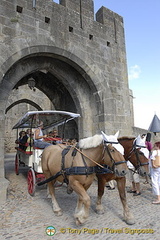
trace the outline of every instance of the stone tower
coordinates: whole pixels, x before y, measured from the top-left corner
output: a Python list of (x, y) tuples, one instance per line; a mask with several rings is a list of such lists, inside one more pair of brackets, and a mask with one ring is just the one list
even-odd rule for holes
[[(108, 134), (113, 134), (119, 129), (121, 135), (132, 135), (133, 120), (132, 101), (130, 94), (128, 83), (125, 42), (123, 18), (117, 14), (104, 7), (100, 7), (95, 17), (94, 10), (94, 4), (93, 0), (60, 0), (58, 4), (50, 0), (1, 0), (0, 3), (0, 115), (0, 149), (1, 153), (0, 158), (0, 200), (4, 202), (7, 181), (4, 177), (4, 143), (6, 116), (9, 120), (10, 130), (17, 119), (19, 109), (27, 109), (27, 107), (17, 108), (18, 104), (23, 104), (31, 106), (29, 109), (40, 109), (45, 110), (46, 108), (70, 111), (80, 113), (81, 117), (77, 123), (77, 130), (80, 138), (90, 136), (102, 130)], [(37, 90), (33, 97), (33, 93), (27, 86), (29, 77), (35, 79), (35, 86)], [(42, 97), (41, 93), (43, 93), (43, 98), (47, 98), (50, 103), (42, 101)], [(7, 131), (10, 135), (9, 127), (7, 123)], [(22, 91), (26, 94), (22, 98)], [(26, 87), (25, 92), (23, 87)]]

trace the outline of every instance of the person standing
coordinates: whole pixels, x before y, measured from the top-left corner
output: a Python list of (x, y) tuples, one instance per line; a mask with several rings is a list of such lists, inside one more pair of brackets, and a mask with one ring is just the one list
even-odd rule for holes
[(145, 143), (147, 148), (149, 152), (149, 156), (150, 158), (152, 148), (151, 137), (151, 133), (147, 133), (146, 138), (146, 142)]
[[(127, 161), (127, 165), (129, 170), (129, 176), (130, 180), (132, 183), (132, 189), (127, 192), (132, 193), (133, 193), (133, 196), (136, 196), (141, 195), (140, 188), (140, 180), (139, 175), (135, 169), (135, 168), (131, 162), (129, 161)], [(149, 152), (147, 148), (146, 149), (145, 140), (145, 135), (144, 133), (141, 137), (140, 135), (135, 139), (134, 143), (136, 148), (139, 148), (142, 153), (143, 151), (143, 155), (144, 154), (146, 158), (149, 158)]]
[[(142, 134), (141, 136), (142, 140), (143, 138), (147, 139), (145, 141), (146, 148), (148, 149), (148, 154), (145, 156), (148, 158), (149, 164), (149, 175), (151, 174), (151, 160), (150, 159), (152, 147), (152, 143), (150, 142), (151, 140), (151, 133), (146, 133), (148, 134)], [(148, 175), (145, 176), (145, 180), (144, 184), (149, 184), (149, 177)]]
[(137, 196), (141, 195), (140, 188), (140, 182), (139, 175), (136, 171), (135, 168), (132, 163), (128, 160), (127, 162), (127, 166), (129, 170), (129, 179), (132, 184), (131, 190), (126, 191), (129, 193), (133, 193), (133, 196)]
[(151, 161), (152, 165), (151, 172), (152, 190), (152, 194), (156, 196), (156, 199), (151, 203), (154, 204), (160, 204), (160, 142), (156, 142), (154, 145), (151, 157)]

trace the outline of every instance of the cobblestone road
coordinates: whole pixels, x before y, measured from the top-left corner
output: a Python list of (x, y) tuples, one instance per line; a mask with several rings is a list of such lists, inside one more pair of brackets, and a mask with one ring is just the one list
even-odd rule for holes
[[(7, 239), (16, 240), (22, 239), (26, 240), (30, 239), (35, 240), (48, 240), (52, 239), (57, 240), (72, 240), (70, 239), (79, 240), (84, 239), (88, 240), (101, 239), (106, 240), (119, 239), (133, 239), (137, 240), (141, 239), (150, 240), (160, 240), (160, 205), (151, 205), (152, 198), (151, 187), (149, 184), (143, 184), (144, 179), (141, 179), (141, 187), (142, 195), (135, 197), (131, 194), (127, 193), (127, 200), (132, 213), (134, 214), (136, 223), (133, 225), (127, 225), (123, 220), (122, 206), (119, 198), (117, 189), (110, 191), (106, 189), (103, 199), (103, 203), (105, 207), (105, 214), (100, 216), (95, 213), (95, 207), (97, 188), (97, 183), (95, 180), (88, 192), (92, 201), (91, 206), (90, 215), (85, 225), (78, 227), (75, 224), (73, 216), (76, 205), (77, 194), (73, 193), (69, 196), (66, 192), (66, 187), (64, 186), (56, 189), (56, 194), (59, 204), (63, 210), (63, 216), (57, 217), (54, 214), (52, 210), (51, 199), (48, 199), (46, 193), (46, 187), (40, 187), (37, 189), (34, 197), (30, 196), (27, 191), (27, 169), (23, 169), (18, 177), (14, 172), (14, 155), (8, 154), (10, 155), (6, 155), (5, 164), (6, 178), (10, 181), (7, 202), (0, 207), (0, 239), (3, 240)], [(45, 231), (48, 226), (55, 226), (56, 232), (54, 236), (48, 236)], [(146, 233), (134, 233), (133, 233), (135, 229)], [(147, 233), (150, 228), (153, 233)], [(127, 188), (130, 186), (127, 180)]]

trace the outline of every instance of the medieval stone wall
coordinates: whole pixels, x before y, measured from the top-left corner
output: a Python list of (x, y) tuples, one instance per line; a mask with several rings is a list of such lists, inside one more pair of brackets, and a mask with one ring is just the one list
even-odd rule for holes
[[(58, 54), (64, 55), (64, 50), (66, 50), (69, 58), (77, 56), (78, 58), (77, 62), (85, 70), (84, 74), (89, 75), (92, 82), (88, 85), (95, 85), (90, 95), (94, 95), (94, 100), (97, 104), (98, 112), (95, 112), (100, 128), (105, 128), (108, 132), (112, 132), (115, 128), (127, 133), (130, 132), (130, 128), (133, 123), (133, 115), (131, 111), (128, 83), (126, 61), (125, 43), (124, 34), (123, 21), (122, 17), (103, 7), (96, 13), (96, 20), (94, 22), (93, 1), (81, 1), (81, 8), (80, 1), (60, 1), (60, 5), (48, 0), (44, 1), (38, 1), (36, 5), (36, 9), (32, 9), (32, 1), (15, 1), (2, 1), (1, 6), (1, 22), (3, 23), (1, 27), (1, 40), (5, 46), (2, 50), (1, 56), (5, 71), (9, 69), (18, 59), (22, 58), (31, 53), (30, 47), (33, 52), (38, 50), (37, 46), (44, 46), (39, 51), (45, 51), (45, 46), (54, 46), (62, 51)], [(93, 133), (98, 130), (94, 128), (87, 133)], [(22, 53), (22, 49), (26, 49), (27, 52)], [(83, 64), (79, 62), (83, 60)], [(13, 82), (13, 87), (16, 82)], [(87, 81), (87, 76), (85, 80)]]
[[(0, 174), (3, 179), (4, 173), (4, 154), (5, 150), (4, 145), (8, 150), (11, 148), (3, 144), (6, 135), (9, 140), (10, 130), (14, 122), (13, 114), (19, 116), (20, 112), (28, 109), (28, 103), (33, 97), (32, 91), (26, 87), (27, 99), (23, 104), (18, 106), (13, 104), (15, 100), (14, 95), (18, 93), (16, 89), (27, 86), (29, 77), (35, 78), (37, 98), (35, 98), (36, 103), (30, 101), (30, 108), (41, 105), (41, 100), (43, 99), (42, 92), (48, 100), (50, 106), (54, 106), (55, 109), (81, 113), (81, 117), (77, 122), (77, 129), (80, 138), (90, 136), (103, 130), (108, 134), (113, 134), (120, 129), (120, 135), (133, 135), (133, 122), (132, 99), (129, 92), (128, 81), (123, 18), (117, 14), (102, 6), (95, 15), (92, 0), (60, 0), (60, 5), (50, 0), (40, 0), (36, 1), (28, 0), (1, 0), (0, 3), (0, 117)], [(47, 107), (43, 104), (43, 110)], [(6, 116), (6, 109), (9, 109)], [(10, 144), (7, 139), (6, 144)], [(12, 110), (8, 107), (13, 106)]]

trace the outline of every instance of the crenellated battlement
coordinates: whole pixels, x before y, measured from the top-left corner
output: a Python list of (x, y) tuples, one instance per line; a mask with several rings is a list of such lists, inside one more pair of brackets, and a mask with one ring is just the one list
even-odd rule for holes
[[(18, 23), (20, 24), (25, 22), (28, 26), (29, 25), (35, 26), (35, 22), (39, 21), (39, 28), (44, 28), (46, 31), (48, 26), (43, 23), (51, 24), (55, 20), (59, 21), (59, 20), (63, 22), (63, 25), (67, 24), (67, 22), (73, 22), (74, 27), (86, 29), (89, 27), (90, 28), (95, 26), (97, 32), (98, 26), (99, 26), (99, 31), (102, 31), (103, 26), (115, 31), (115, 22), (122, 26), (123, 18), (117, 14), (106, 8), (102, 6), (95, 15), (94, 10), (94, 0), (59, 0), (59, 4), (51, 0), (20, 0), (22, 1), (16, 0), (11, 1), (9, 0), (2, 0), (1, 4), (1, 17), (5, 17), (9, 13), (8, 17), (10, 18), (11, 23)], [(57, 23), (57, 27), (59, 27), (59, 23)], [(101, 24), (101, 25), (96, 25), (96, 23)], [(7, 7), (7, 12), (5, 11)]]
[(86, 0), (88, 1), (80, 0), (59, 0), (60, 4), (73, 11), (75, 11), (81, 15), (83, 15), (88, 17), (94, 19), (94, 1), (92, 0)]

